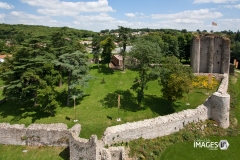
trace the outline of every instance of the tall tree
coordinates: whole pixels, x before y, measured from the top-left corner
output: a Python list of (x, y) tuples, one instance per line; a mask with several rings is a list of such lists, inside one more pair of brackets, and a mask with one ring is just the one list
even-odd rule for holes
[[(68, 37), (66, 32), (67, 28), (65, 27), (58, 29), (58, 31), (53, 33), (51, 36), (51, 47), (55, 56), (56, 59), (58, 59), (58, 57), (66, 53), (72, 53), (74, 50), (74, 46), (72, 40)], [(60, 74), (62, 76), (62, 69), (60, 65), (58, 69)], [(59, 81), (59, 86), (62, 86), (62, 78)]]
[(141, 106), (141, 103), (144, 97), (144, 90), (147, 89), (147, 82), (148, 82), (154, 78), (152, 72), (154, 67), (159, 65), (160, 63), (161, 58), (162, 54), (161, 55), (161, 50), (158, 44), (142, 39), (141, 39), (134, 43), (130, 53), (130, 55), (133, 61), (132, 65), (139, 69), (139, 76), (135, 78), (134, 84), (132, 85), (132, 89), (137, 92), (137, 97), (138, 105)]
[(177, 57), (179, 57), (179, 52), (178, 41), (177, 36), (168, 34), (164, 34), (162, 37), (163, 40), (165, 45), (164, 49), (164, 53), (166, 56), (170, 56), (173, 55)]
[(171, 102), (173, 102), (177, 100), (178, 99), (182, 98), (184, 93), (188, 93), (190, 89), (192, 84), (193, 76), (191, 68), (187, 66), (183, 66), (176, 57), (172, 56), (169, 57), (166, 57), (163, 61), (160, 74), (159, 73), (160, 77), (159, 83), (162, 87), (161, 91), (163, 95), (164, 98)]
[(239, 29), (237, 32), (234, 40), (240, 42), (240, 34)]
[(185, 51), (186, 41), (183, 35), (181, 34), (182, 35), (178, 36), (178, 41), (179, 51), (179, 55), (180, 63), (181, 61), (185, 56)]
[(17, 100), (21, 103), (23, 104), (29, 102), (33, 102), (34, 106), (38, 105), (37, 104), (37, 90), (43, 88), (45, 88), (47, 85), (46, 81), (42, 78), (46, 75), (42, 72), (42, 68), (44, 64), (50, 62), (45, 59), (44, 60), (41, 56), (37, 56), (33, 49), (30, 47), (28, 48), (23, 48), (19, 50), (16, 54), (14, 54), (12, 58), (7, 60), (5, 65), (3, 65), (4, 67), (4, 71), (1, 76), (2, 78), (6, 83), (6, 87), (4, 88), (4, 92), (3, 92), (6, 98), (10, 100)]
[(89, 67), (87, 61), (87, 56), (79, 51), (75, 51), (75, 52), (70, 54), (68, 53), (61, 55), (57, 61), (55, 60), (54, 62), (56, 65), (61, 67), (68, 72), (68, 89), (67, 102), (67, 106), (71, 105), (70, 104), (70, 98), (74, 96), (77, 98), (81, 98), (84, 94), (83, 89), (87, 84), (87, 82), (89, 79), (88, 73)]
[(190, 33), (185, 33), (184, 36), (185, 42), (186, 42), (184, 50), (185, 51), (184, 55), (184, 59), (187, 61), (189, 61), (190, 57), (190, 49), (192, 40), (192, 36), (194, 36)]
[(109, 35), (107, 38), (102, 41), (101, 41), (100, 45), (102, 49), (103, 47), (102, 56), (104, 60), (104, 62), (108, 64), (108, 68), (109, 66), (110, 61), (111, 63), (112, 53), (112, 49), (113, 51), (116, 47), (113, 40)]
[(99, 69), (99, 60), (101, 53), (101, 45), (100, 47), (101, 37), (99, 36), (94, 36), (92, 42), (92, 50), (95, 63), (97, 61), (98, 67)]
[(240, 62), (240, 42), (238, 41), (236, 41), (233, 45), (231, 54), (231, 58), (233, 59), (237, 59), (238, 62)]
[(122, 43), (123, 48), (120, 53), (122, 55), (123, 61), (123, 73), (125, 70), (125, 63), (126, 51), (126, 47), (130, 37), (130, 28), (126, 28), (126, 27), (119, 26), (118, 28), (119, 32), (119, 36), (118, 39), (120, 43)]
[(59, 72), (58, 71), (54, 69), (54, 65), (51, 63), (45, 63), (43, 67), (42, 68), (42, 75), (40, 76), (44, 77), (42, 79), (46, 82), (47, 86), (44, 88), (39, 89), (37, 92), (38, 98), (38, 102), (39, 106), (43, 112), (44, 111), (50, 113), (51, 116), (53, 116), (55, 112), (55, 110), (59, 105), (57, 101), (56, 102), (56, 97), (57, 95), (55, 90), (54, 89), (57, 85), (60, 78)]

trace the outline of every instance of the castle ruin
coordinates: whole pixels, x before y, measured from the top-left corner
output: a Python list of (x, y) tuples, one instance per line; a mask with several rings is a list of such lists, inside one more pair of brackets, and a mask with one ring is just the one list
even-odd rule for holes
[(110, 146), (111, 144), (131, 141), (139, 138), (150, 139), (170, 134), (177, 132), (189, 123), (203, 121), (207, 119), (212, 119), (216, 121), (219, 127), (228, 128), (229, 124), (230, 96), (227, 92), (228, 88), (230, 51), (230, 40), (222, 37), (206, 36), (195, 36), (192, 41), (191, 56), (191, 65), (196, 75), (207, 75), (212, 72), (214, 77), (222, 80), (218, 90), (205, 101), (204, 104), (200, 105), (195, 109), (190, 109), (164, 116), (159, 116), (155, 118), (134, 122), (108, 127), (105, 131), (101, 140), (98, 140), (96, 135), (92, 135), (89, 139), (84, 139), (79, 137), (81, 126), (80, 124), (76, 124), (70, 129), (68, 129), (66, 124), (32, 124), (26, 128), (22, 123), (21, 125), (17, 124), (11, 125), (8, 123), (0, 123), (0, 144), (22, 145), (37, 146), (68, 146), (70, 153), (70, 160), (88, 159), (91, 160), (125, 160), (127, 156), (124, 147), (112, 147), (106, 148), (103, 146)]
[(205, 36), (194, 36), (192, 41), (190, 58), (191, 60), (191, 66), (193, 70), (194, 73), (221, 73), (219, 74), (229, 73), (230, 53), (230, 39), (224, 37), (211, 35), (207, 35)]

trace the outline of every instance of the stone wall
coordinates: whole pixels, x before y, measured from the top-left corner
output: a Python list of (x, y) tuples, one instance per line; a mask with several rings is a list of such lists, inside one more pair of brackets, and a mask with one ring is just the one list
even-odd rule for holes
[(210, 115), (208, 107), (203, 105), (199, 105), (196, 109), (189, 109), (178, 113), (174, 113), (169, 115), (156, 117), (156, 118), (149, 119), (141, 121), (128, 123), (120, 125), (109, 127), (106, 130), (102, 139), (104, 143), (109, 145), (120, 142), (125, 142), (137, 139), (143, 137), (141, 138), (147, 139), (151, 139), (170, 134), (178, 131), (183, 128), (186, 124), (193, 122), (197, 122), (201, 120), (205, 120), (209, 118)]
[(102, 139), (104, 143), (110, 145), (116, 143), (130, 141), (141, 137), (145, 139), (150, 139), (170, 134), (178, 131), (183, 128), (187, 124), (193, 122), (197, 122), (201, 120), (212, 119), (216, 121), (220, 127), (227, 128), (229, 125), (229, 119), (230, 97), (227, 93), (228, 79), (228, 74), (220, 75), (214, 74), (218, 77), (223, 77), (221, 84), (217, 92), (216, 92), (207, 99), (204, 104), (200, 105), (195, 109), (190, 109), (164, 116), (161, 116), (154, 118), (141, 121), (128, 123), (110, 127), (107, 128), (103, 135)]
[(80, 160), (78, 159), (86, 160), (84, 159), (93, 160), (121, 160), (125, 158), (125, 153), (123, 147), (112, 147), (108, 149), (104, 148), (104, 145), (102, 141), (97, 139), (97, 135), (92, 135), (89, 140), (87, 139), (79, 138), (80, 131), (82, 126), (79, 124), (74, 125), (72, 128), (68, 129), (67, 125), (62, 123), (52, 124), (32, 124), (26, 128), (24, 124), (15, 124), (11, 125), (8, 123), (0, 123), (0, 144), (20, 145), (37, 146), (62, 146), (69, 147), (70, 155), (70, 160)]
[(80, 124), (76, 124), (70, 129), (68, 129), (66, 124), (59, 123), (57, 124), (32, 124), (26, 128), (24, 124), (17, 124), (11, 125), (8, 123), (0, 123), (0, 144), (22, 145), (35, 146), (69, 146), (70, 150), (70, 160), (75, 160), (84, 159), (95, 160), (97, 156), (97, 144), (96, 146), (97, 136), (92, 136), (89, 140), (85, 139), (79, 138), (81, 128)]
[(212, 35), (208, 35), (206, 36), (194, 36), (192, 41), (190, 58), (191, 60), (191, 66), (193, 69), (194, 73), (221, 73), (221, 74), (225, 73), (229, 73), (230, 53), (230, 41), (228, 38), (217, 36)]
[(32, 124), (26, 128), (25, 125), (21, 124), (21, 125), (17, 124), (11, 125), (8, 123), (0, 123), (0, 144), (4, 144), (27, 145), (32, 146), (49, 145), (47, 146), (68, 146), (68, 138), (70, 135), (70, 133), (68, 129), (66, 124), (60, 124), (62, 123), (56, 124)]

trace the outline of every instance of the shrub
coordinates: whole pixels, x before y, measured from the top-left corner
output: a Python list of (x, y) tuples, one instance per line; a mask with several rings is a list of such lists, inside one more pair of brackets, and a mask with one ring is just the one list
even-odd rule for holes
[(198, 88), (202, 89), (200, 88), (207, 89), (212, 89), (218, 85), (219, 83), (215, 78), (210, 75), (206, 76), (198, 76), (194, 77), (193, 84), (193, 86), (194, 88)]

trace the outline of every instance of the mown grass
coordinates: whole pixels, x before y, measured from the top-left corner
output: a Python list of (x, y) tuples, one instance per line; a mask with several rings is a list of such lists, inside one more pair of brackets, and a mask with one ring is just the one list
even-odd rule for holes
[(220, 160), (239, 160), (240, 155), (239, 148), (240, 136), (235, 136), (237, 137), (208, 137), (208, 139), (212, 142), (218, 142), (221, 140), (228, 140), (228, 141), (230, 145), (228, 149), (226, 150), (219, 150), (221, 149), (215, 150), (210, 150), (206, 148), (194, 148), (193, 146), (193, 142), (184, 142), (178, 143), (167, 148), (163, 153), (161, 157), (161, 160), (209, 160), (217, 159)]
[[(68, 148), (60, 147), (45, 147), (47, 146), (41, 147), (37, 147), (23, 146), (5, 145), (1, 145), (0, 143), (0, 159), (3, 160), (35, 160), (33, 159), (40, 160), (68, 160), (69, 158), (69, 150)], [(23, 150), (27, 150), (27, 152), (22, 152)]]
[[(150, 140), (139, 139), (129, 143), (130, 151), (130, 156), (140, 159), (150, 159), (177, 160), (182, 159), (195, 160), (216, 159), (223, 160), (227, 159), (231, 160), (235, 160), (239, 159), (240, 155), (239, 149), (240, 139), (240, 130), (238, 122), (240, 121), (240, 99), (239, 101), (240, 93), (239, 89), (240, 87), (240, 83), (239, 74), (235, 77), (231, 76), (230, 80), (228, 93), (229, 92), (231, 96), (230, 125), (230, 126), (227, 130), (216, 126), (216, 124), (214, 121), (208, 120), (204, 122), (200, 122), (195, 124), (188, 124), (185, 128), (174, 134)], [(208, 139), (212, 142), (218, 142), (221, 140), (226, 139), (230, 144), (229, 149), (224, 151), (219, 149), (217, 150), (210, 150), (206, 148), (194, 148), (194, 143), (193, 145), (195, 139)]]
[[(81, 100), (77, 100), (76, 111), (76, 117), (82, 126), (80, 137), (89, 138), (92, 134), (96, 134), (100, 139), (106, 127), (129, 122), (136, 121), (155, 117), (160, 115), (164, 115), (190, 108), (194, 108), (203, 103), (208, 96), (204, 94), (208, 91), (201, 89), (193, 90), (189, 95), (189, 100), (190, 106), (186, 105), (187, 100), (186, 97), (181, 100), (175, 102), (175, 108), (170, 107), (170, 103), (162, 98), (160, 91), (161, 88), (156, 80), (148, 83), (148, 90), (145, 91), (145, 98), (142, 107), (138, 107), (136, 99), (136, 94), (130, 89), (136, 76), (138, 75), (137, 71), (131, 70), (127, 70), (125, 74), (118, 70), (113, 71), (105, 66), (101, 66), (99, 70), (96, 65), (93, 65), (89, 73), (95, 78), (89, 82), (89, 86), (86, 90), (86, 95)], [(10, 102), (0, 105), (0, 122), (8, 122), (12, 124), (17, 123), (25, 124), (27, 126), (33, 123), (64, 123), (71, 127), (75, 124), (72, 119), (75, 119), (75, 113), (73, 107), (73, 101), (70, 108), (66, 106), (66, 86), (57, 89), (59, 94), (58, 99), (61, 103), (61, 107), (57, 108), (55, 116), (52, 117), (45, 113), (39, 112), (38, 108), (25, 109), (28, 107), (14, 104)], [(117, 106), (117, 97), (119, 93), (121, 96), (121, 106), (119, 112)], [(120, 117), (122, 121), (117, 123), (116, 119)], [(103, 85), (102, 82), (104, 78), (105, 83)], [(210, 92), (213, 92), (217, 89), (215, 89)]]

